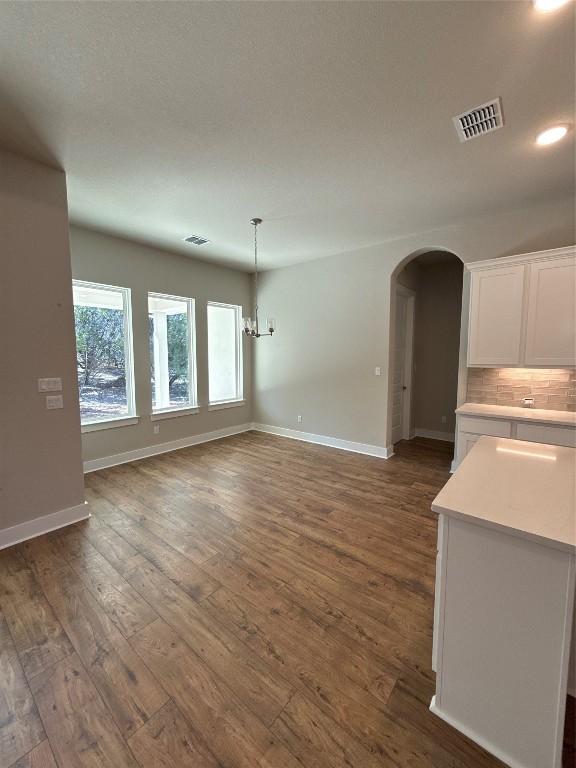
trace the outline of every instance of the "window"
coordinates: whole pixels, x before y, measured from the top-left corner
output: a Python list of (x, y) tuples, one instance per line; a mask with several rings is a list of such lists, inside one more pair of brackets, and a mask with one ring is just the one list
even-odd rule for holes
[(135, 413), (133, 385), (130, 289), (77, 281), (73, 281), (73, 290), (77, 356), (77, 368), (80, 396), (80, 408), (82, 424), (132, 417)]
[(241, 400), (243, 396), (242, 345), (242, 336), (240, 331), (241, 317), (241, 306), (209, 302), (207, 307), (208, 333), (209, 404), (217, 404)]
[(149, 333), (153, 411), (173, 410), (196, 407), (195, 363), (194, 300), (157, 294), (148, 294)]

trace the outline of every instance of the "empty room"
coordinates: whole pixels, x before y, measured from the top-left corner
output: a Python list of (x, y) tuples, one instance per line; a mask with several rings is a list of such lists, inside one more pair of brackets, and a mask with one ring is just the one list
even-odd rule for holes
[(3, 0), (0, 11), (0, 768), (576, 768), (576, 2), (565, 0)]

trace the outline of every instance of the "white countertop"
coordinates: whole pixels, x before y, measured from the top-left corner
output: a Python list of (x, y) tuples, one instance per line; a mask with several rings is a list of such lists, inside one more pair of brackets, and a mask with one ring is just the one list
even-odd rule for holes
[(508, 439), (483, 436), (470, 451), (457, 470), (432, 503), (432, 511), (464, 519), (493, 528), (504, 528), (510, 532), (561, 549), (576, 550), (576, 449)]
[(505, 419), (510, 419), (550, 424), (572, 426), (576, 426), (576, 412), (529, 408), (500, 405), (466, 403), (456, 409), (456, 414)]

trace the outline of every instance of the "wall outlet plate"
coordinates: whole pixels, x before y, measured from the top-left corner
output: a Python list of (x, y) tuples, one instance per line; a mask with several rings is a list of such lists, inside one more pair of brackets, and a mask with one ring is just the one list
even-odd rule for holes
[(62, 379), (58, 377), (51, 378), (38, 378), (38, 392), (47, 392), (54, 391), (58, 392), (62, 391)]
[(55, 409), (63, 409), (63, 395), (47, 395), (46, 398), (46, 409), (50, 410)]

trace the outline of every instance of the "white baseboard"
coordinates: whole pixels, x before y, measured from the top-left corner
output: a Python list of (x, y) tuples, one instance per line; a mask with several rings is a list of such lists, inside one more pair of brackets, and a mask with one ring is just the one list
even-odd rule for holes
[(250, 422), (240, 425), (200, 434), (164, 443), (157, 444), (134, 450), (84, 462), (84, 473), (87, 473), (157, 455), (230, 436), (248, 431), (254, 428)]
[(506, 765), (512, 768), (526, 768), (525, 764), (519, 762), (508, 755), (485, 738), (477, 734), (469, 728), (461, 723), (456, 719), (445, 713), (436, 706), (436, 697), (434, 696), (429, 707), (432, 712), (451, 726), (462, 733), (474, 742), (482, 747), (488, 752), (496, 757)]
[(21, 542), (58, 529), (91, 517), (90, 516), (87, 503), (85, 503), (68, 508), (1, 530), (0, 531), (0, 550)]
[(453, 443), (455, 440), (455, 432), (445, 432), (420, 428), (415, 428), (415, 436), (444, 441), (451, 442)]
[(335, 448), (352, 452), (364, 454), (380, 458), (387, 459), (394, 455), (393, 446), (383, 447), (369, 444), (365, 444), (347, 440), (290, 429), (255, 423), (253, 427), (254, 430), (298, 440), (317, 444)]

